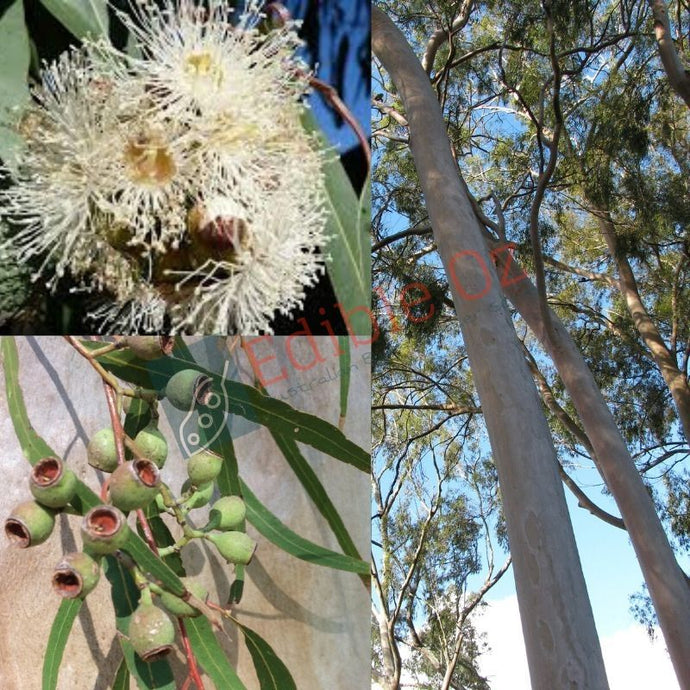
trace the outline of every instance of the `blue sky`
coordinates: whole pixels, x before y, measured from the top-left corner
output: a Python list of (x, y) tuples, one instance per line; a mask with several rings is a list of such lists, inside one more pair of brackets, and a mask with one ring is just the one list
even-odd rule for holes
[[(339, 45), (345, 35), (348, 40), (348, 46), (344, 82), (345, 86), (340, 95), (367, 133), (369, 129), (370, 115), (370, 92), (368, 80), (362, 73), (358, 61), (358, 49), (367, 36), (369, 28), (369, 0), (332, 0), (326, 3), (320, 2), (321, 25), (322, 29), (319, 35), (320, 64), (317, 69), (317, 77), (331, 85), (337, 81), (335, 72), (336, 67), (333, 61), (328, 59)], [(336, 126), (331, 110), (320, 95), (314, 93), (309, 100), (314, 113), (329, 139), (337, 149), (341, 153), (357, 145), (357, 140), (351, 129), (346, 125)], [(302, 17), (306, 9), (306, 0), (290, 0), (284, 4), (293, 12), (295, 17)], [(335, 22), (335, 12), (343, 13)]]

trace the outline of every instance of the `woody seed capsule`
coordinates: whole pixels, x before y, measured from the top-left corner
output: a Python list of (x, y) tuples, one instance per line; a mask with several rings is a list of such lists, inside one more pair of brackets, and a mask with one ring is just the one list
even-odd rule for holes
[(47, 507), (58, 508), (66, 506), (74, 496), (77, 486), (77, 479), (73, 472), (65, 467), (62, 461), (57, 458), (49, 457), (41, 460), (33, 466), (30, 476), (30, 490), (36, 500)]
[(150, 459), (136, 459), (131, 462), (127, 462), (119, 466), (112, 475), (109, 485), (110, 498), (113, 505), (125, 512), (145, 507), (154, 500), (160, 489), (161, 478), (158, 468)]

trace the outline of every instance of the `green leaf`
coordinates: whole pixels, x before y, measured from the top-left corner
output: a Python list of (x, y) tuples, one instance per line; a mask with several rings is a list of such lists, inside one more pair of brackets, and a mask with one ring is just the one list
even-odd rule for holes
[(359, 559), (332, 551), (316, 544), (298, 535), (286, 526), (260, 502), (242, 479), (242, 494), (247, 507), (247, 519), (265, 538), (288, 553), (298, 558), (318, 565), (355, 573), (368, 576), (370, 569), (369, 564)]
[(128, 631), (130, 618), (139, 603), (140, 593), (130, 574), (114, 556), (107, 556), (104, 560), (105, 575), (111, 584), (111, 594), (116, 617), (116, 628), (122, 634), (118, 636), (123, 652), (128, 671), (136, 680), (140, 690), (175, 690), (176, 686), (172, 671), (167, 660), (163, 659), (150, 663), (146, 663), (140, 659), (126, 637)]
[(228, 598), (228, 605), (236, 604), (240, 602), (244, 591), (245, 577), (245, 567), (238, 563), (235, 567), (235, 578), (230, 588)]
[(134, 398), (130, 401), (130, 406), (125, 418), (124, 429), (125, 433), (131, 438), (135, 438), (138, 432), (146, 426), (151, 419), (151, 408), (146, 402), (140, 399)]
[(246, 644), (251, 655), (260, 685), (260, 690), (296, 690), (296, 685), (288, 669), (265, 640), (252, 630), (233, 619), (236, 624), (240, 627), (244, 635)]
[(126, 660), (123, 659), (116, 673), (116, 675), (111, 686), (110, 685), (111, 690), (129, 690), (130, 686), (130, 674), (128, 669)]
[[(328, 218), (326, 231), (329, 237), (325, 247), (327, 270), (343, 312), (347, 313), (356, 310), (349, 318), (351, 334), (366, 335), (371, 334), (370, 304), (371, 292), (371, 250), (369, 230), (370, 220), (370, 183), (366, 185), (360, 198), (358, 198), (340, 161), (334, 155), (327, 155), (323, 167), (326, 185)], [(318, 127), (311, 113), (307, 112), (302, 119), (306, 130), (315, 132), (326, 149), (328, 144)]]
[[(224, 379), (219, 375), (190, 362), (172, 357), (145, 362), (137, 358), (130, 351), (115, 351), (98, 358), (99, 362), (108, 370), (123, 380), (141, 386), (161, 390), (172, 374), (182, 369), (191, 367), (211, 377), (216, 391), (225, 393), (227, 411), (275, 430), (294, 440), (311, 446), (368, 474), (370, 470), (370, 457), (368, 453), (351, 441), (335, 426), (313, 415), (297, 410), (283, 401), (263, 394), (254, 387), (235, 381)], [(94, 342), (84, 341), (84, 345), (93, 349)]]
[(351, 369), (351, 363), (350, 340), (348, 336), (338, 336), (339, 349), (340, 353), (339, 357), (340, 373), (340, 404), (339, 427), (342, 431), (347, 415), (347, 411)]
[(8, 407), (16, 435), (23, 453), (32, 466), (42, 458), (56, 455), (55, 451), (37, 434), (30, 423), (19, 381), (19, 370), (18, 353), (15, 340), (12, 336), (2, 336), (0, 344), (0, 350), (2, 354), (5, 383)]
[(30, 98), (27, 79), (30, 61), (30, 51), (29, 38), (24, 18), (24, 9), (22, 0), (15, 0), (0, 17), (0, 63), (3, 67), (0, 71), (0, 158), (11, 164), (15, 152), (21, 146), (22, 140), (12, 127), (17, 123), (26, 104)]
[[(221, 432), (216, 440), (211, 444), (210, 448), (221, 455), (224, 459), (220, 473), (216, 480), (221, 495), (241, 495), (241, 490), (239, 479), (239, 472), (237, 458), (235, 452), (233, 440), (227, 425), (224, 425)], [(209, 425), (209, 429), (214, 429), (218, 428), (215, 418), (213, 424)]]
[(63, 599), (59, 607), (52, 625), (46, 647), (46, 651), (43, 665), (42, 684), (42, 690), (56, 690), (60, 667), (65, 649), (74, 621), (80, 610), (83, 603), (83, 599)]
[(93, 38), (97, 38), (101, 36), (108, 36), (108, 16), (106, 0), (41, 0), (42, 4), (78, 39), (82, 39), (89, 35)]
[(227, 690), (247, 690), (229, 662), (225, 652), (218, 641), (208, 620), (204, 616), (189, 618), (184, 622), (192, 649), (199, 663), (218, 689)]
[(353, 558), (360, 559), (360, 556), (337, 510), (320, 480), (300, 451), (296, 443), (283, 435), (271, 430), (272, 435), (278, 447), (307, 493), (331, 528), (344, 552)]

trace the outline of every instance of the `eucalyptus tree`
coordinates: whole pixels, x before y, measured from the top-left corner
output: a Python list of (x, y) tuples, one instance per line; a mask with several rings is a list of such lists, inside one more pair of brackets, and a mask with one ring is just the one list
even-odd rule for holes
[[(478, 220), (458, 175), (445, 130), (442, 115), (427, 76), (406, 41), (384, 13), (374, 7), (373, 22), (373, 48), (400, 90), (412, 136), (412, 150), (440, 255), (448, 275), (455, 276), (450, 288), (482, 406), (503, 493), (503, 501), (530, 668), (536, 687), (558, 687), (570, 684), (603, 688), (608, 687), (596, 631), (557, 469), (556, 454), (544, 414), (505, 304)], [(494, 366), (501, 361), (511, 375), (497, 379)], [(462, 275), (462, 286), (456, 276)], [(466, 299), (478, 295), (482, 299)]]
[[(683, 389), (687, 387), (685, 248), (680, 240), (684, 214), (682, 198), (673, 202), (672, 189), (684, 190), (683, 167), (687, 158), (687, 126), (669, 94), (669, 84), (660, 68), (649, 7), (639, 3), (431, 3), (380, 3), (398, 21), (420, 57), (422, 70), (433, 87), (445, 119), (444, 133), (437, 131), (437, 148), (428, 140), (429, 122), (417, 127), (411, 113), (422, 104), (422, 86), (410, 96), (412, 76), (419, 63), (410, 59), (401, 70), (389, 70), (398, 91), (384, 75), (373, 104), (381, 119), (374, 135), (380, 142), (379, 163), (387, 173), (379, 188), (379, 210), (405, 214), (411, 220), (409, 230), (375, 238), (379, 248), (394, 240), (405, 243), (398, 259), (389, 262), (412, 275), (412, 265), (430, 264), (438, 277), (440, 265), (429, 260), (435, 250), (409, 152), (410, 139), (436, 240), (452, 288), (458, 277), (472, 286), (471, 273), (448, 264), (448, 237), (442, 238), (431, 205), (447, 201), (434, 196), (434, 190), (463, 195), (471, 212), (448, 220), (459, 237), (477, 219), (503, 275), (504, 291), (556, 365), (561, 380), (540, 376), (538, 360), (530, 358), (544, 402), (558, 423), (558, 438), (592, 456), (619, 505), (624, 520), (604, 513), (583, 494), (579, 502), (612, 524), (629, 530), (682, 686), (688, 686), (688, 588), (625, 441), (645, 462), (645, 469), (684, 457), (688, 443), (676, 435), (685, 421)], [(672, 491), (667, 512), (681, 531), (683, 501)], [(536, 278), (536, 286), (510, 261), (509, 242)], [(423, 162), (430, 163), (436, 189), (424, 184)], [(636, 404), (629, 385), (633, 380), (649, 404)], [(439, 164), (449, 138), (455, 161)], [(601, 391), (619, 396), (611, 415)], [(650, 247), (656, 261), (640, 258), (640, 246)], [(374, 43), (375, 52), (392, 50), (380, 36)], [(398, 40), (388, 26), (387, 43)], [(511, 538), (513, 556), (519, 544)], [(462, 304), (456, 304), (462, 325)], [(469, 195), (468, 184), (480, 200)]]

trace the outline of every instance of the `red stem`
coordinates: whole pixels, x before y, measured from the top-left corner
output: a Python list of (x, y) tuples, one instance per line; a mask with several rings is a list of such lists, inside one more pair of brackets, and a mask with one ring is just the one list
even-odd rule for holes
[(181, 618), (178, 618), (178, 622), (181, 634), (182, 642), (189, 667), (189, 677), (185, 683), (185, 687), (187, 686), (189, 681), (192, 679), (198, 690), (204, 690), (204, 686), (199, 671), (196, 661), (188, 636), (184, 622)]
[(349, 110), (345, 104), (340, 98), (335, 88), (323, 81), (311, 75), (309, 81), (310, 85), (320, 92), (324, 97), (350, 127), (356, 135), (365, 154), (368, 168), (371, 168), (371, 152), (368, 139), (364, 131), (359, 123)]

